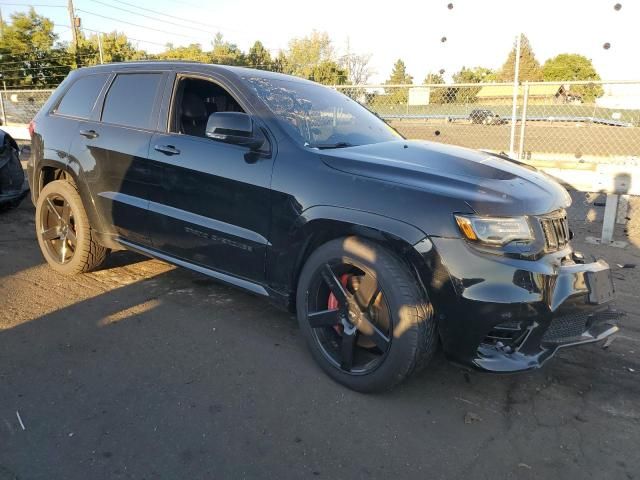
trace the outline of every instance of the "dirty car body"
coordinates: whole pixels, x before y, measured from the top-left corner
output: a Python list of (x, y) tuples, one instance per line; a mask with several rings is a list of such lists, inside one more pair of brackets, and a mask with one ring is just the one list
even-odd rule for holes
[[(610, 269), (604, 261), (586, 262), (571, 246), (565, 210), (571, 203), (566, 190), (547, 175), (519, 162), (477, 151), (427, 142), (406, 140), (371, 115), (371, 128), (356, 135), (323, 135), (327, 126), (339, 124), (356, 103), (341, 94), (307, 81), (273, 73), (233, 67), (194, 64), (145, 62), (83, 69), (66, 79), (35, 119), (29, 173), (34, 203), (43, 185), (62, 171), (74, 179), (99, 242), (111, 249), (128, 248), (193, 269), (268, 298), (285, 308), (294, 309), (296, 284), (303, 264), (315, 247), (334, 238), (353, 234), (384, 245), (407, 265), (420, 288), (433, 304), (441, 343), (447, 357), (459, 363), (492, 372), (515, 372), (538, 367), (561, 347), (603, 340), (617, 331)], [(249, 116), (261, 136), (260, 148), (249, 147), (249, 142), (220, 146), (215, 137), (191, 141), (187, 135), (173, 135), (170, 128), (175, 83), (184, 75), (214, 81), (232, 95), (244, 113), (236, 116), (241, 124)], [(153, 121), (143, 129), (121, 128), (104, 121), (103, 100), (119, 75), (156, 74)], [(91, 111), (83, 118), (61, 116), (54, 122), (56, 106), (70, 85), (84, 76), (105, 75)], [(345, 107), (317, 112), (314, 99), (327, 98)], [(105, 142), (120, 142), (117, 152)]]
[(20, 161), (18, 145), (10, 135), (2, 130), (0, 130), (0, 208), (14, 207), (18, 205), (23, 198), (28, 195), (29, 185)]

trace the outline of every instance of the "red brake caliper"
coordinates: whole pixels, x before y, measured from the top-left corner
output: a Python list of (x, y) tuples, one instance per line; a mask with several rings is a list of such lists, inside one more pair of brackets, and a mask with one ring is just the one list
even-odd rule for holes
[[(337, 299), (331, 291), (327, 303), (327, 309), (331, 310), (339, 308), (339, 304)], [(349, 274), (343, 274), (340, 278), (340, 282), (345, 289), (347, 288), (347, 284), (350, 276)], [(337, 333), (342, 334), (342, 324), (339, 323), (333, 326), (334, 329)]]

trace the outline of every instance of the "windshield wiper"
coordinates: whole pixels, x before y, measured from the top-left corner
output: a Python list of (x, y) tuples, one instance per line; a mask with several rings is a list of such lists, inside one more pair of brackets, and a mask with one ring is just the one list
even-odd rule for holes
[(310, 148), (325, 149), (345, 148), (349, 147), (358, 146), (347, 142), (336, 142), (338, 143), (328, 144), (307, 144)]

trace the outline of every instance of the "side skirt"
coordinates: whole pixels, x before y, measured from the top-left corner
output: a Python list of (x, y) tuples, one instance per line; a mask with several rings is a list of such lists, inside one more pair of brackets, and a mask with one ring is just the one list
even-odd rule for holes
[(213, 278), (222, 282), (251, 292), (258, 295), (268, 297), (270, 296), (268, 292), (262, 285), (243, 279), (239, 278), (223, 273), (173, 257), (149, 248), (140, 246), (122, 239), (117, 241), (128, 249), (150, 257), (159, 259), (175, 265), (189, 269)]

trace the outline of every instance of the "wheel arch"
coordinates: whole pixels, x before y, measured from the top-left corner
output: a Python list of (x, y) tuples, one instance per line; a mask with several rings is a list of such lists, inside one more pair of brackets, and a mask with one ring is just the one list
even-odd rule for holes
[(32, 195), (34, 204), (35, 204), (42, 189), (49, 183), (56, 180), (65, 180), (72, 184), (77, 188), (92, 229), (100, 231), (99, 227), (99, 218), (91, 195), (84, 181), (78, 164), (69, 162), (48, 159), (44, 159), (37, 163), (39, 164), (34, 173), (34, 183), (36, 188), (32, 188)]
[(291, 293), (289, 309), (295, 309), (295, 294), (299, 277), (304, 264), (314, 250), (323, 244), (334, 239), (349, 236), (356, 236), (370, 240), (386, 247), (397, 255), (408, 264), (417, 281), (424, 287), (413, 263), (417, 258), (413, 251), (416, 244), (425, 240), (427, 236), (423, 231), (412, 225), (398, 220), (369, 212), (330, 206), (316, 206), (305, 210), (300, 217), (301, 224), (297, 232), (298, 241), (294, 242), (299, 245), (294, 258), (288, 288)]

